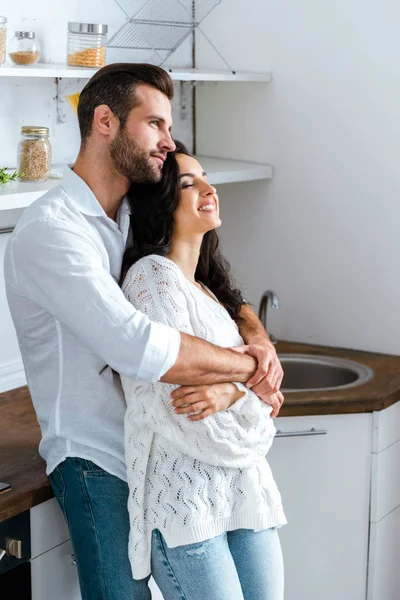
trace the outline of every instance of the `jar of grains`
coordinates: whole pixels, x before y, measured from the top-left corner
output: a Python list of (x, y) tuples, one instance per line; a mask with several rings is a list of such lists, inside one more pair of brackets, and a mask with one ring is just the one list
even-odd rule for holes
[(6, 58), (6, 47), (7, 27), (7, 21), (6, 17), (0, 16), (0, 65), (4, 63)]
[(68, 58), (67, 62), (69, 66), (74, 66), (92, 68), (98, 68), (105, 65), (107, 35), (108, 25), (68, 22)]
[(50, 130), (46, 127), (26, 126), (21, 127), (21, 138), (18, 149), (18, 169), (21, 181), (43, 181), (47, 180), (50, 172), (51, 158), (51, 146), (48, 138)]
[(34, 32), (22, 31), (16, 31), (14, 36), (10, 42), (9, 51), (9, 56), (14, 63), (18, 65), (29, 65), (34, 64), (40, 59), (40, 47)]

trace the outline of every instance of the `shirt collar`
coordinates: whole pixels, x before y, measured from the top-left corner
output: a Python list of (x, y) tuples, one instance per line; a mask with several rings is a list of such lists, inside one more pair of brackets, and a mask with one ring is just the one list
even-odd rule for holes
[[(85, 215), (92, 216), (108, 217), (102, 207), (89, 187), (71, 168), (67, 167), (64, 172), (64, 175), (60, 183), (65, 192), (73, 201), (78, 210)], [(118, 212), (121, 214), (130, 215), (130, 206), (127, 197), (125, 196), (120, 207)]]
[(127, 196), (125, 196), (122, 201), (122, 203), (117, 213), (116, 221), (119, 228), (123, 236), (124, 243), (126, 247), (128, 239), (130, 228), (130, 217), (131, 213), (130, 206)]

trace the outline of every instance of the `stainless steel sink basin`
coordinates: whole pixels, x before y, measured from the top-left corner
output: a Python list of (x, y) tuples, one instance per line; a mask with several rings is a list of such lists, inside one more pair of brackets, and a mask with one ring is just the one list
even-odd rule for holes
[(336, 357), (300, 354), (280, 354), (279, 356), (284, 372), (284, 376), (282, 384), (282, 392), (329, 390), (346, 389), (364, 384), (374, 376), (374, 372), (368, 367), (357, 362)]

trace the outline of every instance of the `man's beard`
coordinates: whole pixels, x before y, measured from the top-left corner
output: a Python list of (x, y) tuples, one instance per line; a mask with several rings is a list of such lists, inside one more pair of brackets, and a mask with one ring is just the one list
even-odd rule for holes
[(122, 128), (118, 136), (110, 143), (110, 155), (114, 168), (131, 182), (140, 183), (156, 183), (160, 181), (162, 175), (162, 171), (156, 165), (152, 164), (150, 156), (130, 137), (125, 128)]

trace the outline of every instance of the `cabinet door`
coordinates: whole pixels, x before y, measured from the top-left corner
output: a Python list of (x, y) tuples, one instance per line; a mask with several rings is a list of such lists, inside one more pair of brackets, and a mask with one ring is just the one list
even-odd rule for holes
[(400, 507), (398, 507), (378, 523), (371, 523), (370, 562), (368, 588), (368, 600), (398, 600), (400, 592)]
[(285, 600), (365, 600), (366, 594), (371, 446), (372, 427), (371, 414), (282, 418), (276, 419), (276, 428), (283, 433), (277, 435), (268, 457), (274, 476), (281, 492), (288, 522), (279, 532), (283, 550), (285, 566)]
[[(71, 543), (68, 541), (39, 556), (31, 561), (32, 600), (81, 600), (77, 570), (72, 559), (73, 552)], [(164, 600), (162, 595), (153, 578), (151, 578), (149, 584), (152, 594), (152, 600)]]
[(77, 569), (73, 563), (72, 556), (73, 552), (71, 542), (68, 541), (33, 559), (31, 565), (32, 600), (81, 600), (78, 578)]
[(62, 513), (56, 499), (53, 498), (30, 509), (31, 537), (31, 557), (32, 559), (57, 546), (69, 539), (69, 532)]

